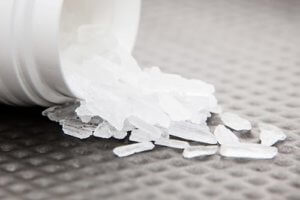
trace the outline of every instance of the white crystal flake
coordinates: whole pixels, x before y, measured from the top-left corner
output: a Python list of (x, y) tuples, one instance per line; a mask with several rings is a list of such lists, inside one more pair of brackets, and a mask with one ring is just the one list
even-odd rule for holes
[(226, 126), (237, 131), (248, 131), (252, 129), (251, 123), (247, 120), (243, 118), (242, 118), (236, 114), (227, 112), (222, 114), (221, 115), (221, 119)]
[(93, 133), (96, 128), (96, 126), (92, 124), (86, 124), (81, 122), (80, 120), (72, 119), (71, 120), (67, 119), (60, 122), (63, 127), (63, 130), (65, 134), (81, 139), (85, 139), (90, 137)]
[(139, 129), (135, 129), (137, 130), (133, 130), (130, 135), (129, 140), (135, 142), (148, 142), (156, 140), (157, 138), (152, 137), (151, 134), (148, 133)]
[(259, 123), (258, 125), (260, 130), (260, 134), (259, 136), (262, 145), (271, 146), (275, 144), (279, 141), (281, 141), (285, 140), (287, 136), (286, 136), (282, 130), (277, 127), (270, 124), (263, 123)]
[(155, 145), (170, 147), (171, 148), (184, 149), (190, 146), (188, 142), (174, 139), (166, 139), (162, 138), (160, 139), (155, 141)]
[(60, 122), (61, 120), (72, 119), (76, 119), (77, 115), (76, 117), (75, 109), (79, 106), (79, 102), (70, 102), (63, 105), (54, 106), (49, 108), (42, 112), (42, 115), (48, 117), (51, 121)]
[(271, 147), (259, 144), (245, 143), (239, 143), (241, 144), (229, 145), (221, 145), (220, 152), (221, 155), (226, 157), (239, 158), (243, 158), (262, 159), (271, 159), (275, 157), (279, 150), (275, 147)]
[(124, 157), (132, 155), (136, 153), (138, 153), (151, 150), (155, 147), (152, 142), (143, 142), (141, 143), (137, 143), (123, 146), (117, 147), (113, 149), (113, 153), (119, 157)]
[(204, 143), (211, 144), (215, 144), (218, 142), (217, 141), (215, 137), (210, 131), (207, 125), (201, 124), (201, 125), (188, 122), (173, 122), (169, 128), (168, 131), (170, 135), (174, 136), (188, 140)]
[(134, 126), (136, 128), (148, 135), (149, 135), (150, 138), (154, 140), (160, 138), (162, 134), (162, 131), (158, 128), (152, 125), (148, 124), (142, 120), (136, 117), (129, 117), (128, 120), (128, 122)]
[(241, 143), (239, 141), (239, 138), (231, 131), (223, 125), (218, 125), (215, 130), (214, 133), (215, 137), (219, 144), (224, 145), (228, 145)]
[(191, 113), (188, 109), (183, 106), (185, 105), (180, 102), (174, 97), (168, 94), (161, 94), (163, 95), (159, 95), (159, 102), (162, 109), (165, 113), (167, 113), (172, 121), (183, 121), (187, 120), (191, 118)]
[(126, 138), (128, 134), (127, 131), (121, 131), (115, 130), (113, 133), (113, 137), (116, 139), (122, 140), (122, 139)]
[(104, 123), (99, 124), (95, 130), (93, 134), (96, 137), (107, 139), (111, 138), (113, 136), (114, 132), (113, 128), (106, 122), (102, 122)]
[(211, 146), (191, 146), (184, 149), (183, 153), (183, 157), (186, 158), (192, 158), (196, 157), (205, 156), (213, 155), (217, 153), (219, 148), (217, 145), (213, 145)]

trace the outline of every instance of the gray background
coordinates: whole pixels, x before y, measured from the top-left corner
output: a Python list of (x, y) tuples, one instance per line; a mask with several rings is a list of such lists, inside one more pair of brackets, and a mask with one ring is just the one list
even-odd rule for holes
[[(300, 76), (300, 1), (292, 0), (256, 0), (252, 1), (240, 0), (145, 0), (143, 4), (141, 26), (134, 54), (143, 66), (160, 65), (165, 72), (178, 73), (190, 78), (199, 78), (214, 84), (217, 89), (217, 96), (225, 110), (234, 112), (245, 116), (255, 124), (259, 122), (267, 122), (281, 127), (288, 135), (287, 141), (277, 145), (280, 153), (274, 160), (263, 160), (225, 159), (218, 156), (188, 160), (182, 159), (180, 151), (166, 148), (157, 148), (152, 152), (145, 153), (122, 159), (116, 158), (111, 151), (116, 146), (126, 143), (126, 141), (104, 140), (92, 138), (82, 141), (63, 135), (60, 127), (40, 116), (40, 108), (22, 109), (18, 108), (0, 107), (0, 199), (73, 199), (175, 199), (182, 200), (205, 199), (220, 199), (224, 200), (245, 199), (300, 200), (300, 194)], [(245, 139), (253, 139), (257, 133), (256, 127), (250, 137)]]

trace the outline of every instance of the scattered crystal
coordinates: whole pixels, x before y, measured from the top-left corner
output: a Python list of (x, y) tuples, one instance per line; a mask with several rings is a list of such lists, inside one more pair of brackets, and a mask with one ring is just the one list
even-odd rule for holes
[(223, 125), (218, 125), (215, 130), (214, 133), (215, 136), (219, 144), (224, 145), (228, 145), (241, 143), (239, 141), (239, 138), (231, 131)]
[(135, 142), (148, 142), (156, 140), (158, 138), (153, 138), (152, 135), (146, 132), (139, 129), (135, 129), (137, 130), (133, 130), (130, 135), (129, 140)]
[(81, 139), (85, 139), (91, 136), (96, 128), (97, 127), (93, 124), (89, 124), (83, 123), (79, 120), (77, 119), (68, 119), (60, 122), (63, 127), (63, 130), (65, 134)]
[(159, 139), (161, 137), (162, 133), (162, 131), (154, 126), (151, 125), (136, 117), (129, 117), (128, 120), (128, 122), (141, 131), (142, 131), (147, 134), (152, 138), (150, 139)]
[(93, 134), (96, 137), (107, 139), (112, 137), (113, 136), (115, 131), (107, 122), (102, 122), (104, 123), (99, 124), (95, 130)]
[(186, 158), (192, 158), (196, 157), (205, 156), (213, 155), (217, 153), (219, 148), (217, 145), (213, 145), (211, 146), (191, 146), (184, 149), (183, 153), (183, 157)]
[(48, 117), (51, 121), (60, 122), (61, 120), (70, 119), (76, 119), (77, 115), (76, 117), (75, 109), (79, 106), (79, 102), (70, 102), (63, 105), (54, 106), (49, 108), (42, 112), (42, 115)]
[(226, 157), (239, 158), (243, 158), (262, 159), (271, 159), (275, 157), (279, 150), (275, 147), (271, 147), (259, 144), (249, 143), (241, 143), (239, 144), (225, 145), (221, 145), (220, 152), (221, 155)]
[(128, 134), (127, 131), (121, 131), (115, 130), (113, 133), (113, 137), (116, 139), (122, 140), (122, 139), (126, 138)]
[(128, 132), (133, 130), (136, 129), (133, 125), (128, 122), (128, 120), (125, 120), (124, 125), (122, 131), (124, 131)]
[(203, 143), (211, 144), (215, 144), (218, 142), (217, 141), (214, 135), (212, 134), (207, 126), (208, 125), (203, 125), (195, 124), (188, 122), (173, 122), (169, 128), (168, 132), (169, 132), (170, 135), (185, 139)]
[(159, 95), (159, 102), (161, 107), (164, 112), (168, 114), (171, 120), (176, 121), (183, 121), (187, 120), (191, 118), (191, 114), (187, 108), (185, 108), (183, 104), (179, 102), (176, 98), (168, 94), (163, 94)]
[(260, 134), (259, 139), (260, 137), (261, 143), (262, 145), (271, 146), (275, 144), (279, 141), (282, 141), (286, 139), (286, 136), (282, 130), (277, 127), (270, 124), (263, 123), (259, 123), (258, 125), (260, 130)]
[(221, 119), (226, 126), (237, 131), (243, 131), (247, 130), (247, 131), (252, 129), (251, 123), (247, 120), (242, 118), (236, 114), (227, 112), (228, 113), (225, 113), (221, 114)]
[(184, 149), (188, 147), (189, 147), (189, 143), (185, 141), (178, 140), (172, 139), (166, 139), (162, 138), (160, 139), (155, 141), (155, 145), (165, 146), (168, 147), (180, 149)]
[(132, 155), (136, 153), (138, 153), (151, 150), (155, 147), (152, 142), (143, 142), (141, 143), (137, 143), (123, 146), (117, 147), (113, 149), (113, 153), (119, 157), (124, 157)]

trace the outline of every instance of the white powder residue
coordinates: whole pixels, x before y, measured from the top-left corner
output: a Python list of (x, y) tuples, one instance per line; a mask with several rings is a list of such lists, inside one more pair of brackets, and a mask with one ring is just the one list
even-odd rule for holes
[[(277, 153), (277, 147), (268, 147), (280, 140), (284, 140), (285, 136), (277, 127), (262, 125), (260, 138), (263, 144), (240, 143), (238, 137), (223, 125), (218, 125), (213, 135), (207, 122), (212, 116), (220, 114), (221, 119), (226, 126), (237, 131), (251, 131), (251, 123), (235, 114), (229, 113), (223, 113), (214, 95), (214, 86), (199, 80), (184, 78), (178, 75), (164, 73), (157, 67), (141, 69), (134, 58), (120, 46), (118, 40), (109, 32), (103, 30), (101, 26), (93, 25), (84, 25), (78, 29), (77, 39), (73, 37), (74, 42), (63, 50), (61, 57), (67, 81), (72, 91), (77, 97), (76, 101), (61, 105), (55, 106), (44, 111), (43, 115), (61, 124), (65, 133), (78, 138), (83, 139), (93, 136), (105, 139), (113, 138), (137, 143), (114, 148), (113, 153), (120, 157), (127, 156), (144, 151), (152, 150), (156, 145), (180, 149), (184, 149), (183, 154), (184, 158), (190, 158), (217, 154), (219, 147), (217, 143), (221, 144), (220, 155), (228, 157), (234, 157), (266, 159), (273, 158)], [(189, 141), (200, 144), (197, 146), (190, 146)], [(199, 145), (205, 143), (209, 146)]]

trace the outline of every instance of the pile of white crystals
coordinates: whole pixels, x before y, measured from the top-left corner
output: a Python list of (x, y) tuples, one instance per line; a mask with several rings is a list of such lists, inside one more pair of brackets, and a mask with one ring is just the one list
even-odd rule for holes
[[(218, 154), (225, 157), (271, 159), (277, 154), (277, 148), (272, 145), (286, 138), (285, 134), (278, 128), (268, 124), (259, 124), (261, 144), (241, 142), (235, 133), (246, 134), (251, 134), (252, 127), (250, 122), (232, 113), (223, 113), (214, 95), (214, 86), (199, 80), (186, 79), (178, 75), (162, 73), (158, 67), (141, 69), (134, 58), (125, 50), (121, 46), (116, 38), (110, 32), (104, 31), (100, 25), (84, 25), (79, 28), (76, 40), (62, 51), (63, 64), (68, 83), (75, 94), (78, 98), (72, 102), (52, 107), (42, 113), (51, 120), (58, 122), (62, 125), (64, 133), (84, 140), (92, 136), (107, 139), (113, 138), (121, 140), (130, 140), (132, 144), (117, 147), (113, 151), (117, 156), (122, 157), (153, 149), (157, 146), (163, 146), (183, 150), (183, 157), (188, 158)], [(212, 115), (220, 118), (222, 122), (212, 132), (213, 127), (209, 127), (207, 122)]]

